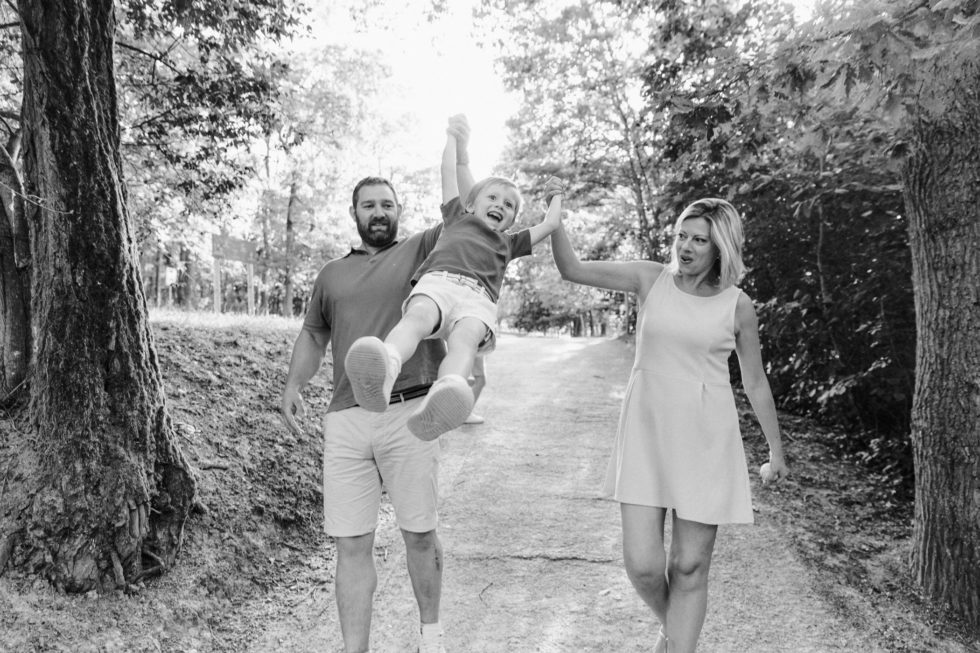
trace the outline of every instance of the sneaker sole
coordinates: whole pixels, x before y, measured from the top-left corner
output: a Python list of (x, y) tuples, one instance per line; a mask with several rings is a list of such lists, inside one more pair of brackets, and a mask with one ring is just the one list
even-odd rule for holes
[(409, 417), (407, 424), (410, 431), (421, 440), (428, 441), (434, 440), (444, 433), (461, 426), (470, 413), (474, 403), (471, 393), (467, 393), (468, 387), (464, 388), (453, 385), (443, 384), (434, 387), (425, 398), (418, 411)]
[(377, 339), (369, 339), (353, 343), (345, 359), (345, 370), (352, 387), (353, 394), (358, 405), (371, 412), (383, 412), (388, 408), (389, 398), (383, 389), (387, 368), (387, 351), (383, 343)]

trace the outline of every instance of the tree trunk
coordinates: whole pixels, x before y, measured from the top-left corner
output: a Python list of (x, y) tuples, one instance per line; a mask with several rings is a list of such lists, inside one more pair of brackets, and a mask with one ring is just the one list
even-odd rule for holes
[(27, 228), (24, 209), (24, 191), (16, 162), (19, 157), (21, 136), (18, 132), (5, 147), (0, 144), (0, 406), (10, 405), (25, 394), (32, 342), (30, 326), (29, 267), (30, 260)]
[(975, 627), (980, 627), (980, 289), (980, 69), (974, 63), (954, 91), (956, 99), (941, 116), (918, 116), (914, 125), (913, 151), (904, 171), (917, 325), (916, 384), (912, 413), (912, 437), (916, 473), (912, 571), (927, 594), (950, 607)]
[(194, 479), (178, 447), (165, 403), (160, 371), (150, 331), (122, 178), (113, 59), (114, 3), (110, 0), (19, 0), (23, 26), (26, 184), (39, 203), (28, 207), (34, 269), (32, 278), (33, 326), (37, 341), (30, 396), (31, 446), (18, 463), (27, 487), (18, 547), (11, 562), (39, 572), (69, 592), (123, 586), (170, 567), (176, 558), (195, 489)]
[(284, 316), (291, 317), (296, 314), (293, 305), (292, 259), (294, 255), (295, 241), (294, 213), (298, 192), (298, 182), (294, 179), (290, 185), (290, 191), (286, 213), (284, 281), (284, 304), (282, 312)]
[(179, 244), (179, 269), (176, 290), (175, 304), (183, 309), (197, 310), (197, 267), (193, 259), (191, 250), (183, 243)]

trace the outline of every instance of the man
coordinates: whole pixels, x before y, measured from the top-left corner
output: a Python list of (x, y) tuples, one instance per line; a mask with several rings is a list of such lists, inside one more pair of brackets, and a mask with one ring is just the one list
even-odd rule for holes
[[(435, 378), (446, 347), (441, 340), (426, 340), (405, 364), (394, 385), (390, 405), (384, 413), (370, 413), (357, 405), (343, 366), (348, 348), (359, 337), (369, 335), (383, 337), (401, 318), (401, 304), (409, 293), (412, 274), (436, 243), (442, 224), (403, 240), (397, 238), (401, 209), (393, 186), (385, 179), (370, 176), (356, 185), (350, 210), (363, 243), (347, 255), (326, 264), (318, 275), (304, 325), (295, 343), (280, 409), (290, 431), (301, 432), (295, 418), (306, 413), (300, 393), (322, 364), (328, 343), (332, 346), (334, 392), (324, 422), (324, 504), (325, 532), (335, 539), (337, 552), (336, 599), (346, 653), (368, 652), (373, 596), (378, 581), (372, 553), (383, 481), (406, 546), (408, 571), (420, 612), (419, 653), (445, 653), (439, 621), (443, 553), (436, 531), (437, 478), (440, 442), (420, 440), (407, 429), (406, 422)], [(459, 159), (460, 174), (469, 175), (466, 155)]]

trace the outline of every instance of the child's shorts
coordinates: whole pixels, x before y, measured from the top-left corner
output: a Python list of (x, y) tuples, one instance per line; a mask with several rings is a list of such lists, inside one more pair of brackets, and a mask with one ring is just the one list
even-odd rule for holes
[(487, 328), (487, 333), (477, 350), (479, 354), (487, 354), (493, 351), (495, 342), (497, 307), (481, 284), (473, 278), (450, 272), (439, 271), (425, 273), (416, 284), (402, 306), (403, 313), (414, 295), (423, 295), (433, 300), (440, 310), (440, 325), (428, 338), (447, 338), (452, 329), (459, 320), (468, 317), (479, 319)]

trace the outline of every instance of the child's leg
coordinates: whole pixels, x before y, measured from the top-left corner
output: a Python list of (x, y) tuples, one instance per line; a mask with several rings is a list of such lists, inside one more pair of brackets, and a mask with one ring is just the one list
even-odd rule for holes
[(400, 321), (392, 330), (384, 342), (373, 336), (359, 338), (352, 344), (345, 358), (345, 371), (350, 383), (357, 404), (368, 411), (383, 412), (387, 408), (393, 386), (401, 370), (403, 362), (413, 355), (420, 341), (434, 329), (439, 320), (439, 308), (433, 300), (423, 295), (415, 295), (410, 300)]
[(470, 376), (478, 348), (487, 335), (487, 326), (479, 319), (468, 317), (460, 319), (453, 327), (447, 340), (447, 354), (440, 365), (439, 372), (440, 378), (450, 375), (458, 375), (466, 379)]
[(472, 410), (474, 402), (473, 392), (466, 379), (471, 370), (477, 349), (485, 336), (487, 328), (483, 322), (475, 318), (463, 318), (454, 325), (447, 340), (448, 352), (440, 367), (438, 379), (418, 408), (408, 420), (408, 428), (420, 439), (431, 440), (446, 432), (461, 426)]
[(411, 297), (400, 321), (388, 334), (385, 339), (385, 344), (391, 346), (402, 361), (408, 360), (415, 352), (420, 342), (429, 336), (438, 328), (441, 316), (439, 307), (429, 296), (419, 294)]

